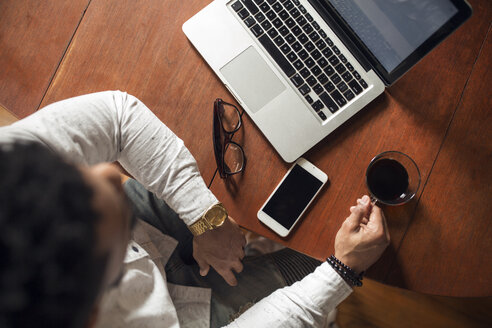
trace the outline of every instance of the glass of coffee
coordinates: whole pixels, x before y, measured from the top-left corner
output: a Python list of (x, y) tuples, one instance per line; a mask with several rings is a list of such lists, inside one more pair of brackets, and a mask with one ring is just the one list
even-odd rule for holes
[(372, 159), (366, 171), (366, 183), (373, 200), (388, 205), (398, 205), (405, 204), (413, 198), (419, 189), (420, 183), (420, 172), (415, 162), (406, 154), (396, 151), (386, 151), (378, 155)]

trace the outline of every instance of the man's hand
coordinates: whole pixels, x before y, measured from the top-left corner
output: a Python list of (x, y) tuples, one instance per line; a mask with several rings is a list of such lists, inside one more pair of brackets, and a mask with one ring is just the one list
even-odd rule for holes
[(380, 257), (384, 250), (389, 244), (390, 238), (384, 214), (378, 206), (371, 204), (369, 197), (366, 195), (357, 200), (357, 205), (350, 208), (351, 214), (343, 223), (335, 238), (335, 257), (358, 273), (366, 270)]
[(233, 286), (237, 285), (237, 280), (232, 270), (239, 273), (243, 270), (243, 266), (241, 262), (244, 256), (244, 248), (246, 240), (240, 228), (231, 217), (228, 217), (221, 226), (213, 230), (208, 231), (198, 236), (195, 236), (193, 240), (193, 255), (200, 268), (200, 274), (203, 276), (207, 275), (211, 266), (220, 274), (229, 285)]

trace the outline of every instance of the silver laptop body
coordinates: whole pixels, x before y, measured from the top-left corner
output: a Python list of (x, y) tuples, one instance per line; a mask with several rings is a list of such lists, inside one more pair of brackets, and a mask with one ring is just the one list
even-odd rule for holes
[[(372, 19), (379, 17), (383, 20), (385, 13), (377, 6), (381, 2), (393, 0), (353, 0), (345, 2), (340, 0), (226, 0), (215, 0), (182, 25), (187, 37), (285, 161), (293, 162), (383, 92), (386, 86), (391, 84), (448, 35), (472, 13), (462, 13), (460, 8), (454, 10), (449, 4), (453, 0), (431, 0), (446, 6), (438, 19), (434, 18), (433, 29), (421, 45), (413, 48), (401, 35), (391, 23), (377, 20), (379, 24), (389, 25), (383, 31), (381, 38), (396, 38), (395, 43), (402, 44), (399, 56), (403, 59), (399, 65), (391, 63), (391, 58), (382, 66), (380, 58), (375, 58), (367, 47), (361, 50), (362, 39), (374, 36), (348, 35), (346, 27), (356, 28), (361, 18), (337, 15), (337, 8), (344, 13), (354, 11), (359, 15), (369, 12)], [(455, 21), (451, 30), (447, 24), (446, 15), (456, 18), (458, 11), (464, 18), (460, 21)], [(440, 31), (446, 26), (447, 35), (436, 37), (436, 30)], [(422, 0), (409, 0), (415, 2), (429, 3)], [(346, 3), (350, 3), (350, 8), (345, 8)], [(348, 19), (354, 25), (347, 24)]]

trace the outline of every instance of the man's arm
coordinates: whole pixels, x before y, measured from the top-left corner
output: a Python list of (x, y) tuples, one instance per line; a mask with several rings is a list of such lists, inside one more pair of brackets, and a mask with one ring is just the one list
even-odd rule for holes
[(181, 140), (154, 115), (144, 104), (134, 97), (122, 92), (101, 92), (69, 99), (49, 105), (28, 117), (10, 126), (0, 129), (0, 143), (9, 140), (23, 140), (40, 142), (72, 163), (92, 165), (97, 163), (119, 161), (122, 166), (149, 190), (167, 202), (188, 225), (195, 221), (209, 207), (218, 200), (207, 188), (201, 176), (194, 159)]
[[(263, 299), (245, 312), (240, 317), (230, 324), (230, 328), (249, 327), (293, 327), (325, 327), (328, 314), (332, 310), (351, 293), (352, 289), (344, 280), (328, 263), (324, 262), (312, 273), (291, 286), (280, 289)], [(335, 256), (358, 273), (367, 270), (380, 256), (389, 243), (389, 235), (384, 216), (379, 207), (371, 204), (368, 195), (358, 200), (356, 206), (350, 207), (351, 215), (345, 220), (337, 234), (335, 244)]]
[(327, 315), (342, 301), (353, 291), (350, 287), (326, 262), (321, 265), (312, 273), (301, 280), (288, 287), (283, 288), (276, 291), (256, 304), (245, 312), (240, 317), (230, 324), (230, 328), (249, 327), (287, 327), (291, 328), (304, 327), (325, 327)]
[[(112, 162), (117, 161), (134, 177), (148, 189), (164, 200), (190, 226), (212, 205), (217, 202), (216, 197), (207, 188), (200, 174), (195, 160), (182, 141), (166, 126), (137, 98), (122, 92), (115, 91), (96, 93), (73, 98), (51, 104), (28, 117), (7, 127), (0, 128), (0, 145), (17, 141), (28, 141), (41, 143), (53, 151), (63, 156), (72, 163), (91, 165), (102, 162)], [(233, 234), (233, 239), (241, 241), (242, 236), (238, 227), (229, 222), (212, 237), (211, 232), (206, 232), (201, 236), (198, 246), (206, 244), (216, 235), (220, 239), (213, 244), (214, 250), (207, 254), (200, 253), (199, 262), (205, 270), (210, 263), (230, 283), (235, 281), (230, 269), (239, 271), (242, 254), (242, 243), (229, 244), (225, 237)]]

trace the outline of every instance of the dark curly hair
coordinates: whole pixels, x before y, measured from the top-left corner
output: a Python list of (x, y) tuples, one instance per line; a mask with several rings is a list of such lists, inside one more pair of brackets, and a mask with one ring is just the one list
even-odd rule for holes
[(106, 265), (106, 256), (96, 254), (95, 248), (97, 242), (95, 227), (99, 217), (91, 206), (92, 190), (84, 181), (79, 170), (66, 162), (40, 144), (18, 144), (0, 146), (0, 327), (82, 327), (86, 325), (100, 288)]

